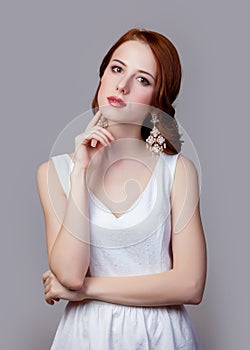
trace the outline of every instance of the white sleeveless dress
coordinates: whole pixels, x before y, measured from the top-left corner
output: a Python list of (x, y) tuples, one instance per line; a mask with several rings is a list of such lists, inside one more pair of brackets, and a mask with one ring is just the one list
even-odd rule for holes
[[(90, 254), (90, 272), (92, 277), (105, 276), (128, 276), (158, 273), (171, 269), (172, 263), (170, 251), (171, 227), (170, 204), (170, 194), (178, 155), (172, 156), (162, 153), (158, 160), (151, 178), (145, 189), (127, 212), (118, 218), (101, 202), (95, 197), (93, 193), (89, 192), (89, 210), (91, 239)], [(154, 350), (200, 350), (201, 346), (184, 305), (153, 307), (126, 306), (94, 300), (79, 302), (68, 302), (56, 332), (51, 350)], [(67, 153), (52, 157), (61, 184), (68, 198), (70, 191), (70, 174), (73, 168), (73, 161)]]

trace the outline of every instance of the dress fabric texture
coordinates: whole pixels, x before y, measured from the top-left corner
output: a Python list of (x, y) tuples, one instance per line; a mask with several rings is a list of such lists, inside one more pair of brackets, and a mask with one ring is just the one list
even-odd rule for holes
[[(91, 243), (90, 248), (90, 272), (92, 277), (105, 276), (130, 276), (152, 274), (170, 270), (173, 266), (170, 252), (171, 226), (170, 196), (178, 155), (169, 155), (161, 153), (147, 186), (127, 212), (118, 218), (89, 190), (89, 211)], [(176, 350), (180, 349), (191, 350), (202, 350), (201, 345), (184, 305), (152, 307), (126, 306), (94, 300), (79, 302), (68, 302), (60, 321), (50, 350), (154, 350)], [(70, 174), (74, 165), (71, 158), (67, 153), (51, 157), (64, 191), (68, 199), (70, 191)]]

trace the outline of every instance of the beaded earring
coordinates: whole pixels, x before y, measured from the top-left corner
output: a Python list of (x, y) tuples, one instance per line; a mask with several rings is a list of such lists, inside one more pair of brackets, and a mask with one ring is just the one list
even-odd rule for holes
[(159, 155), (165, 148), (166, 150), (166, 140), (161, 134), (159, 130), (156, 125), (157, 124), (159, 123), (159, 115), (155, 113), (152, 115), (151, 123), (153, 123), (153, 127), (148, 138), (146, 140), (146, 148), (149, 149), (152, 154), (154, 154)]

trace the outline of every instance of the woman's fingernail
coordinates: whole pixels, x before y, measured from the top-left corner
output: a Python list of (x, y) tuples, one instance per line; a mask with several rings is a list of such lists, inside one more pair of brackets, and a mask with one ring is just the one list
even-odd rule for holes
[(91, 141), (91, 145), (92, 147), (96, 147), (97, 141), (98, 140), (92, 139)]

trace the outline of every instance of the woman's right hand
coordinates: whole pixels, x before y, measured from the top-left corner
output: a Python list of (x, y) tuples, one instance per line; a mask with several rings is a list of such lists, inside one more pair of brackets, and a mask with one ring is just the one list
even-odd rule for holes
[(98, 111), (88, 124), (84, 132), (80, 134), (75, 137), (75, 150), (73, 156), (73, 160), (75, 165), (79, 166), (79, 168), (84, 169), (88, 168), (89, 162), (92, 156), (102, 147), (108, 146), (115, 138), (113, 136), (109, 131), (104, 128), (97, 125), (99, 120), (102, 115), (102, 111)]
[(82, 287), (81, 289), (77, 290), (71, 290), (67, 288), (61, 284), (53, 273), (49, 270), (43, 274), (44, 294), (45, 301), (49, 304), (54, 305), (55, 300), (57, 303), (61, 299), (71, 301), (83, 301), (86, 297), (85, 298), (84, 288)]

